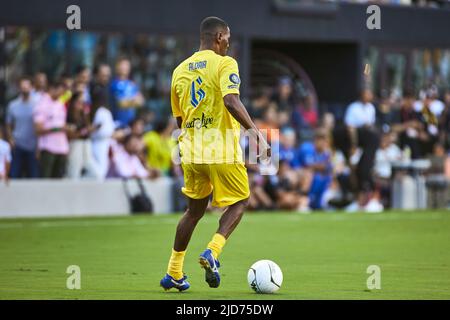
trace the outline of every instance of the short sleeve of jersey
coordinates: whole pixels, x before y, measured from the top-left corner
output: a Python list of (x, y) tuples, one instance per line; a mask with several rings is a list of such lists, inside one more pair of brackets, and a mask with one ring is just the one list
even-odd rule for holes
[(238, 66), (236, 60), (230, 57), (224, 57), (219, 67), (219, 74), (220, 86), (222, 97), (228, 94), (239, 94), (240, 80)]
[(176, 85), (175, 87), (176, 81), (175, 71), (172, 76), (171, 89), (171, 101), (172, 113), (174, 117), (180, 117), (182, 116), (180, 107), (179, 98), (176, 91)]

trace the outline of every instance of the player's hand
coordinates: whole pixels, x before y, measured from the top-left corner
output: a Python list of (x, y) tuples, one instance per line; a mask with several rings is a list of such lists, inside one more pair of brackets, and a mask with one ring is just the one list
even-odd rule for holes
[(260, 146), (259, 147), (260, 151), (258, 156), (257, 157), (261, 160), (259, 161), (265, 162), (269, 160), (270, 160), (271, 154), (271, 148), (269, 144), (267, 142), (263, 141), (262, 141)]

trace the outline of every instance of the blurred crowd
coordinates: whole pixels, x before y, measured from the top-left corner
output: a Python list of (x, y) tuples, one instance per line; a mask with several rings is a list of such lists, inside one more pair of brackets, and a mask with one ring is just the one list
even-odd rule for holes
[[(341, 208), (351, 211), (357, 210), (378, 211), (391, 205), (392, 162), (430, 158), (443, 160), (442, 173), (449, 170), (450, 136), (450, 90), (440, 91), (434, 86), (430, 86), (417, 93), (406, 88), (401, 95), (390, 95), (376, 98), (369, 89), (364, 89), (358, 100), (349, 104), (342, 119), (331, 111), (319, 113), (315, 95), (311, 93), (298, 95), (290, 77), (282, 77), (275, 87), (256, 88), (246, 106), (259, 129), (277, 129), (279, 134), (268, 134), (268, 140), (274, 146), (272, 155), (278, 164), (277, 174), (262, 175), (264, 164), (247, 164), (251, 188), (250, 209), (259, 210), (283, 209), (304, 212)], [(0, 131), (0, 179), (17, 178), (87, 178), (101, 180), (108, 178), (151, 178), (169, 176), (174, 178), (176, 190), (182, 185), (182, 172), (180, 166), (172, 162), (172, 155), (177, 143), (172, 134), (176, 127), (175, 119), (153, 113), (142, 107), (145, 101), (138, 84), (130, 78), (131, 64), (127, 58), (119, 58), (113, 68), (107, 64), (99, 64), (92, 70), (80, 65), (74, 75), (63, 75), (56, 81), (48, 81), (46, 74), (38, 71), (32, 78), (22, 77), (18, 83), (19, 95), (8, 104), (5, 125)], [(179, 191), (173, 192), (180, 207), (175, 209), (183, 210)], [(243, 139), (244, 150), (249, 148), (249, 142)]]
[(0, 145), (4, 159), (1, 174), (5, 177), (8, 171), (11, 178), (60, 178), (65, 177), (73, 179), (86, 178), (101, 180), (111, 177), (130, 178), (151, 178), (164, 175), (174, 175), (171, 159), (172, 148), (176, 144), (171, 135), (176, 125), (174, 121), (165, 117), (157, 117), (152, 113), (142, 109), (144, 98), (137, 84), (130, 78), (131, 66), (129, 59), (121, 58), (116, 62), (114, 72), (108, 64), (99, 64), (92, 70), (84, 66), (78, 66), (74, 76), (63, 75), (55, 81), (48, 81), (46, 74), (41, 72), (36, 73), (33, 78), (23, 77), (19, 79), (19, 95), (7, 105), (5, 126), (2, 131), (3, 139)]
[(250, 113), (260, 128), (279, 128), (280, 132), (279, 136), (271, 139), (271, 143), (278, 146), (279, 153), (273, 155), (279, 158), (279, 169), (277, 175), (262, 175), (260, 166), (248, 165), (252, 193), (249, 205), (255, 209), (269, 210), (274, 208), (307, 212), (314, 209), (331, 210), (344, 208), (349, 211), (363, 210), (377, 212), (391, 206), (391, 191), (393, 176), (393, 163), (398, 162), (410, 162), (415, 159), (430, 159), (433, 165), (429, 172), (450, 176), (450, 90), (439, 93), (435, 85), (420, 91), (417, 96), (412, 90), (405, 89), (401, 97), (394, 94), (376, 99), (370, 89), (364, 89), (358, 100), (348, 105), (342, 119), (332, 110), (318, 114), (316, 103), (313, 95), (297, 96), (289, 78), (282, 78), (275, 90), (268, 88), (260, 90), (254, 96), (249, 107)]

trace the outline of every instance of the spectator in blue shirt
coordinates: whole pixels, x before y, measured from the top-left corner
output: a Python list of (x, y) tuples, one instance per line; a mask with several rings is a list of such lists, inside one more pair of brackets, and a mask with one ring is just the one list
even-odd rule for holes
[(116, 72), (115, 79), (112, 81), (111, 86), (112, 110), (114, 119), (119, 125), (121, 127), (127, 126), (136, 116), (136, 108), (143, 106), (144, 102), (144, 98), (135, 82), (129, 79), (131, 69), (131, 65), (129, 60), (125, 58), (120, 58), (116, 64)]
[(329, 141), (328, 134), (325, 130), (319, 129), (314, 133), (314, 142), (306, 142), (300, 145), (298, 159), (299, 157), (300, 166), (303, 170), (304, 174), (304, 178), (309, 184), (308, 196), (309, 200), (309, 207), (313, 209), (322, 209), (322, 197), (332, 180), (332, 170), (331, 155), (329, 149)]
[(37, 178), (39, 175), (39, 169), (38, 162), (36, 158), (36, 149), (37, 139), (35, 133), (33, 118), (33, 113), (38, 100), (38, 96), (32, 94), (32, 81), (28, 78), (24, 77), (19, 80), (19, 87), (20, 93), (18, 97), (10, 102), (7, 108), (6, 118), (7, 138), (10, 145), (13, 151), (13, 156), (10, 174), (11, 178), (19, 178), (23, 177), (32, 178)]
[(289, 127), (282, 130), (280, 139), (279, 156), (279, 160), (287, 162), (292, 169), (297, 169), (300, 165), (299, 153), (297, 149), (296, 136), (295, 130)]

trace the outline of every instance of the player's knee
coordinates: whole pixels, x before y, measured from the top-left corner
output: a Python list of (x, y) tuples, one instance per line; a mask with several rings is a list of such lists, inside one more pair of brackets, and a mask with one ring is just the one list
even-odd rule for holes
[(191, 210), (193, 209), (188, 208), (185, 213), (186, 217), (194, 221), (198, 221), (203, 217), (204, 213), (203, 211)]
[(235, 212), (239, 212), (241, 215), (248, 206), (249, 204), (249, 198), (245, 198), (247, 199), (239, 200), (240, 201), (233, 203), (235, 204), (230, 205), (230, 208), (233, 208), (234, 213)]
[(243, 209), (244, 210), (248, 207), (249, 203), (249, 197), (245, 199), (244, 199), (239, 202)]

